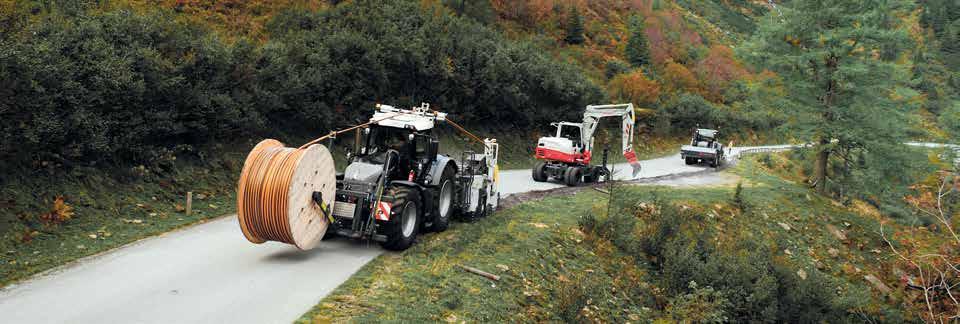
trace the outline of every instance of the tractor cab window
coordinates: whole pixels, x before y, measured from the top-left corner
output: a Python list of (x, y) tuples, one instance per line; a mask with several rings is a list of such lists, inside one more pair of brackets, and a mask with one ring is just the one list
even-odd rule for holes
[(429, 141), (429, 137), (419, 134), (415, 138), (414, 148), (415, 146), (415, 153), (417, 157), (425, 156), (428, 150)]
[(369, 150), (383, 152), (389, 149), (391, 149), (403, 152), (408, 141), (408, 137), (412, 131), (409, 130), (390, 127), (376, 127), (371, 127), (371, 131), (369, 141)]
[(372, 126), (366, 139), (365, 158), (372, 163), (384, 163), (386, 159), (385, 153), (389, 150), (396, 150), (400, 155), (401, 159), (409, 159), (410, 146), (408, 146), (409, 140), (409, 135), (413, 132), (410, 130), (392, 127)]
[(576, 126), (568, 125), (560, 125), (560, 137), (566, 138), (572, 141), (574, 146), (577, 147), (581, 146), (581, 128)]

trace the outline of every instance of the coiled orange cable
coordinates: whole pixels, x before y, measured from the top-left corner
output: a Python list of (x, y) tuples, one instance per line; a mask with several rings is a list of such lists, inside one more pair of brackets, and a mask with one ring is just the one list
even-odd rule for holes
[(260, 243), (267, 241), (277, 241), (295, 245), (291, 232), (288, 214), (289, 192), (294, 171), (305, 150), (283, 147), (280, 142), (273, 140), (267, 140), (255, 147), (248, 157), (238, 185), (238, 216), (244, 233), (251, 242)]

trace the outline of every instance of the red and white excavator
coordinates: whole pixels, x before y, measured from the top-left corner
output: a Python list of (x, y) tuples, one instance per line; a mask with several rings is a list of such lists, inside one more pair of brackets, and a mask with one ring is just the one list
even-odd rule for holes
[(591, 105), (587, 106), (581, 123), (565, 122), (552, 123), (556, 128), (555, 136), (539, 138), (535, 153), (535, 158), (540, 160), (532, 170), (532, 176), (535, 181), (541, 182), (556, 179), (570, 186), (576, 186), (583, 183), (600, 182), (609, 180), (612, 174), (611, 170), (607, 167), (606, 151), (604, 151), (602, 164), (594, 166), (590, 164), (594, 155), (593, 144), (595, 132), (601, 118), (610, 117), (620, 117), (622, 121), (622, 152), (633, 169), (633, 176), (636, 177), (641, 167), (633, 148), (633, 141), (635, 118), (634, 106), (630, 104), (613, 104), (611, 105)]

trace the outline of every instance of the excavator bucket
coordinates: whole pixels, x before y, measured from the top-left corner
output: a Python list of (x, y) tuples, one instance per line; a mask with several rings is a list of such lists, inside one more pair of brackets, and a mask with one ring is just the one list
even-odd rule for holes
[(624, 152), (624, 156), (632, 168), (632, 177), (635, 178), (638, 176), (641, 170), (641, 165), (636, 156), (635, 152), (631, 149)]

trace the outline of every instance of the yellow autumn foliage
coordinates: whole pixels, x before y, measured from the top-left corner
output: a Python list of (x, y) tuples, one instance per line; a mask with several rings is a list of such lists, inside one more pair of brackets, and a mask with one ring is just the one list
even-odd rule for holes
[(40, 221), (48, 225), (58, 225), (72, 218), (74, 215), (73, 207), (66, 203), (63, 196), (57, 196), (54, 201), (52, 210), (40, 217)]

